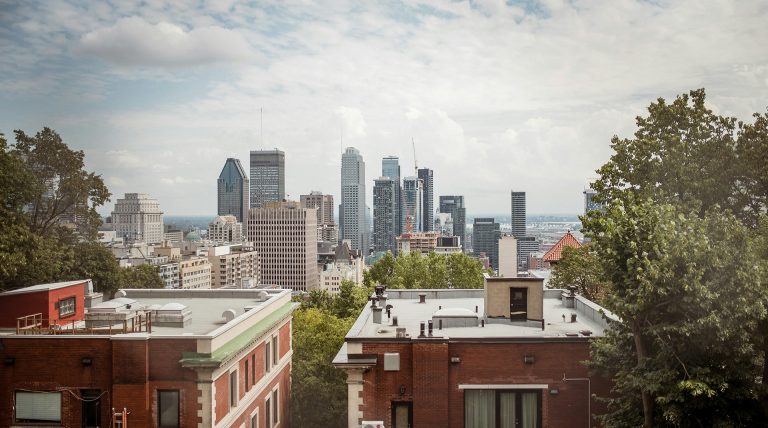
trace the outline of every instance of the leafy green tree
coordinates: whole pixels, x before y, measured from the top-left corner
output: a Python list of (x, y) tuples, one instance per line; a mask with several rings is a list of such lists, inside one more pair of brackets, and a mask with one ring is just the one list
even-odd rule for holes
[(147, 264), (135, 266), (120, 269), (120, 284), (121, 288), (163, 288), (165, 284), (164, 283), (159, 275), (159, 267)]
[(563, 248), (561, 260), (553, 267), (551, 276), (549, 280), (549, 286), (553, 288), (565, 288), (575, 285), (577, 293), (597, 303), (602, 303), (609, 286), (603, 274), (601, 261), (594, 254), (590, 254), (590, 245), (577, 248), (567, 246)]
[(484, 269), (481, 262), (463, 253), (453, 253), (442, 257), (445, 257), (448, 273), (448, 287), (453, 288), (466, 288), (471, 289), (475, 288), (479, 289), (484, 287), (483, 273), (487, 273), (492, 276), (494, 271)]
[(593, 214), (586, 222), (594, 247), (612, 286), (604, 301), (606, 307), (621, 318), (605, 336), (594, 341), (592, 366), (614, 379), (616, 394), (608, 400), (611, 411), (602, 419), (605, 426), (651, 426), (655, 424), (677, 426), (731, 426), (757, 423), (759, 403), (755, 380), (758, 370), (752, 336), (758, 322), (766, 314), (765, 289), (761, 286), (758, 263), (748, 230), (733, 216), (716, 209), (709, 210), (702, 219), (695, 213), (686, 214), (681, 208), (628, 195), (614, 201), (604, 214)]
[(371, 287), (380, 284), (390, 284), (393, 274), (394, 276), (395, 262), (395, 258), (391, 252), (387, 250), (387, 253), (372, 266), (364, 272), (364, 282), (366, 286)]
[(341, 318), (354, 318), (358, 316), (365, 305), (371, 292), (369, 288), (356, 285), (354, 282), (347, 280), (342, 280), (339, 291), (332, 301), (330, 309), (335, 316)]
[(344, 372), (332, 366), (331, 361), (342, 345), (346, 334), (354, 321), (354, 318), (339, 318), (328, 312), (317, 308), (309, 308), (295, 311), (293, 317), (293, 358), (291, 400), (292, 422), (293, 426), (346, 427), (347, 394), (346, 377)]
[(111, 298), (118, 289), (124, 286), (124, 274), (112, 252), (98, 242), (93, 242), (83, 241), (75, 244), (73, 248), (76, 257), (76, 261), (68, 274), (69, 279), (77, 279), (88, 278), (92, 279), (95, 290), (104, 294), (105, 299)]

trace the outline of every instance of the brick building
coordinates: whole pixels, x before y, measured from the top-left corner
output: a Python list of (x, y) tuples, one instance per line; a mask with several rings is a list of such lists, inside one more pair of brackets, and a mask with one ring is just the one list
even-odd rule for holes
[(589, 340), (602, 334), (607, 326), (599, 306), (579, 296), (558, 290), (544, 290), (540, 278), (486, 278), (484, 290), (386, 290), (375, 305), (369, 303), (354, 323), (333, 363), (348, 373), (348, 427), (359, 427), (364, 421), (381, 422), (386, 428), (419, 427), (517, 427), (524, 428), (593, 427), (592, 415), (603, 411), (591, 394), (605, 395), (610, 385), (602, 379), (590, 377), (582, 361), (589, 359)]
[[(112, 427), (115, 419), (124, 418), (132, 427), (289, 427), (289, 406), (291, 362), (291, 315), (293, 308), (288, 290), (161, 290), (120, 290), (113, 300), (95, 304), (78, 317), (50, 329), (44, 322), (0, 332), (0, 427), (22, 425)], [(0, 314), (9, 309), (0, 298)], [(84, 301), (77, 295), (76, 307), (82, 307)]]

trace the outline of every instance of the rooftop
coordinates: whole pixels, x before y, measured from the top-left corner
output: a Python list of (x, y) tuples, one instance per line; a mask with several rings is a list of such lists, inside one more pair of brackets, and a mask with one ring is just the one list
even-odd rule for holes
[(546, 252), (542, 258), (545, 261), (551, 262), (555, 262), (559, 261), (562, 257), (562, 252), (565, 247), (579, 248), (583, 245), (574, 237), (570, 231), (568, 231), (550, 250)]
[[(545, 290), (543, 301), (544, 325), (539, 321), (511, 321), (507, 318), (484, 318), (484, 289), (474, 289), (403, 290), (399, 289), (388, 289), (386, 305), (392, 305), (390, 316), (397, 317), (398, 326), (392, 325), (392, 318), (388, 318), (386, 312), (382, 310), (382, 320), (380, 324), (373, 322), (373, 313), (370, 303), (366, 306), (347, 336), (347, 341), (370, 339), (396, 338), (396, 327), (404, 328), (410, 339), (418, 338), (420, 331), (420, 323), (436, 318), (465, 318), (469, 320), (476, 316), (476, 325), (470, 321), (466, 326), (446, 327), (445, 325), (461, 325), (451, 321), (446, 323), (441, 331), (436, 320), (433, 327), (433, 337), (452, 339), (535, 339), (585, 337), (584, 331), (593, 336), (601, 336), (608, 324), (602, 317), (603, 309), (598, 305), (578, 295), (573, 309), (566, 307), (561, 298), (565, 290), (555, 289)], [(419, 294), (426, 294), (425, 303), (419, 303)], [(481, 325), (481, 320), (485, 321), (485, 326)], [(572, 323), (574, 313), (576, 317)]]
[(90, 280), (77, 280), (75, 281), (68, 281), (53, 283), (44, 284), (40, 284), (28, 287), (7, 291), (0, 293), (0, 296), (20, 294), (40, 292), (41, 291), (48, 291), (68, 287), (75, 285), (81, 284), (86, 282), (90, 282)]

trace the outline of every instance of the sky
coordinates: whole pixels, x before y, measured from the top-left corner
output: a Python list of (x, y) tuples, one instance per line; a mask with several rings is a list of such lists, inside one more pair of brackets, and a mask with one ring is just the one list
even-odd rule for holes
[(765, 112), (768, 102), (768, 2), (761, 0), (663, 0), (629, 1), (550, 0), (445, 2), (428, 0), (374, 2), (192, 1), (0, 1), (0, 132), (11, 138), (14, 128), (34, 133), (46, 126), (56, 129), (71, 148), (85, 151), (86, 168), (101, 175), (114, 197), (99, 211), (106, 215), (125, 192), (150, 193), (167, 215), (216, 215), (216, 181), (227, 157), (239, 158), (247, 170), (249, 150), (278, 148), (286, 152), (286, 191), (292, 200), (315, 189), (339, 197), (341, 152), (347, 145), (360, 149), (366, 164), (367, 197), (371, 206), (373, 180), (381, 174), (381, 157), (399, 155), (403, 175), (413, 175), (414, 164), (434, 169), (435, 195), (464, 194), (468, 213), (509, 213), (511, 190), (527, 192), (527, 213), (579, 214), (583, 209), (583, 189), (611, 155), (611, 136), (632, 137), (636, 118), (657, 98), (673, 99), (676, 95), (704, 86), (711, 110), (747, 121), (753, 112)]

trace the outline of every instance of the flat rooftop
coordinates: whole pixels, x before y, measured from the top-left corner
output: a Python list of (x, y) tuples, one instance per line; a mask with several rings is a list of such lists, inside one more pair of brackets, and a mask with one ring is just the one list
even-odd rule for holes
[(19, 294), (34, 293), (44, 291), (49, 291), (72, 286), (75, 285), (90, 282), (89, 278), (84, 280), (70, 281), (58, 282), (54, 283), (40, 284), (23, 288), (12, 290), (7, 291), (0, 293), (0, 296), (14, 295)]
[[(391, 317), (397, 317), (398, 326), (394, 326), (391, 318), (387, 318), (386, 311), (382, 311), (382, 323), (373, 323), (372, 304), (368, 303), (347, 335), (347, 340), (376, 339), (396, 338), (396, 327), (404, 328), (410, 339), (418, 338), (422, 321), (428, 326), (427, 322), (437, 316), (470, 318), (477, 315), (477, 326), (445, 327), (440, 330), (437, 320), (433, 325), (433, 337), (440, 337), (450, 339), (535, 339), (601, 336), (608, 325), (601, 313), (608, 313), (608, 317), (615, 317), (596, 304), (580, 296), (576, 296), (576, 303), (574, 308), (565, 307), (561, 298), (564, 289), (549, 289), (544, 291), (543, 306), (544, 319), (543, 326), (541, 321), (511, 321), (507, 318), (484, 318), (484, 289), (400, 290), (390, 289), (385, 292), (387, 296), (386, 304), (393, 306), (390, 311)], [(420, 293), (426, 294), (426, 303), (419, 303)], [(576, 315), (575, 322), (571, 322), (573, 313)], [(481, 326), (481, 320), (485, 320), (485, 325)]]

